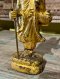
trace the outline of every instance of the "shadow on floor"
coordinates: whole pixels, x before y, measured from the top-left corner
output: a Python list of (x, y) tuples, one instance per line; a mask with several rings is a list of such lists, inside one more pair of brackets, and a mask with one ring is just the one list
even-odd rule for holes
[(46, 72), (41, 74), (40, 74), (38, 79), (60, 79), (60, 72)]
[(59, 49), (60, 47), (59, 43), (60, 39), (60, 38), (58, 39), (55, 37), (51, 38), (50, 39), (45, 41), (46, 42), (41, 43), (36, 47), (35, 51), (41, 54), (41, 55), (48, 54), (53, 54), (51, 51), (52, 47), (54, 49)]

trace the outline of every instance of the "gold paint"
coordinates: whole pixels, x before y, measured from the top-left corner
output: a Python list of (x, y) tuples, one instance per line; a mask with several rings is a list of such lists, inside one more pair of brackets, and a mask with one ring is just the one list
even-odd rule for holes
[[(15, 54), (14, 57), (13, 56), (12, 63), (11, 64), (12, 69), (19, 71), (19, 72), (23, 72), (28, 74), (38, 74), (41, 73), (43, 70), (44, 66), (42, 65), (42, 62), (43, 62), (43, 57), (40, 55), (36, 53), (32, 54), (32, 57), (28, 55), (27, 55), (24, 53), (24, 51), (22, 51), (20, 52), (20, 59), (17, 58), (17, 56)], [(25, 54), (25, 56), (24, 57), (22, 57)], [(33, 56), (34, 56), (34, 59), (33, 59)], [(21, 54), (24, 53), (23, 55)], [(26, 52), (26, 51), (25, 51)], [(21, 55), (22, 55), (22, 56)], [(37, 57), (36, 57), (37, 56)]]
[(18, 14), (18, 20), (17, 24), (18, 22), (18, 26), (19, 28), (17, 33), (18, 37), (18, 38), (24, 45), (25, 50), (22, 52), (21, 51), (20, 58), (19, 60), (17, 57), (13, 57), (13, 59), (11, 64), (12, 68), (18, 71), (30, 74), (36, 74), (42, 71), (43, 69), (42, 62), (43, 64), (43, 57), (40, 56), (40, 58), (38, 54), (36, 54), (36, 57), (33, 51), (33, 49), (37, 46), (35, 45), (39, 42), (41, 42), (45, 41), (45, 40), (40, 33), (40, 27), (45, 26), (46, 26), (50, 23), (52, 19), (50, 13), (46, 11), (45, 4), (45, 0), (17, 0), (17, 4), (18, 10), (11, 11), (9, 14), (12, 19), (16, 18)]

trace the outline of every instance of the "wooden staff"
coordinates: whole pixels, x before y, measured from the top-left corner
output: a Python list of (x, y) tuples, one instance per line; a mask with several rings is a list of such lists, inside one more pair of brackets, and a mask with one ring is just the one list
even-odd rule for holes
[[(16, 21), (16, 17), (14, 20), (14, 24), (15, 32), (16, 44), (16, 46), (17, 56), (19, 60), (19, 53), (18, 42), (17, 31)], [(12, 11), (14, 7), (14, 1), (12, 0)]]

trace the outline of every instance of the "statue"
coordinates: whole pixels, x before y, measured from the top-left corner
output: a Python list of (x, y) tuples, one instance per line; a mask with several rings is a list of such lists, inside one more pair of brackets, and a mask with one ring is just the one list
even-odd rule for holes
[(35, 45), (39, 42), (41, 42), (45, 41), (45, 39), (40, 33), (40, 27), (45, 26), (47, 26), (51, 21), (51, 17), (50, 13), (47, 12), (45, 6), (45, 0), (17, 0), (17, 10), (14, 10), (9, 13), (9, 15), (11, 19), (16, 19), (17, 17), (17, 24), (18, 28), (17, 35), (19, 40), (23, 43), (24, 47), (24, 51), (20, 51), (19, 54), (19, 60), (16, 55), (15, 57), (14, 57), (12, 61), (12, 68), (18, 71), (30, 74), (37, 74), (43, 71), (43, 69), (44, 69), (42, 65), (43, 61), (43, 57), (39, 54), (33, 51), (33, 49), (37, 46)]

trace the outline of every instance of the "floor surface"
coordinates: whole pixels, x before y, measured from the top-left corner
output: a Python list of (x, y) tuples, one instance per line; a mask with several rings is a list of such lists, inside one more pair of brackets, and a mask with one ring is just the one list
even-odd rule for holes
[[(14, 52), (16, 52), (15, 40), (15, 36), (14, 32), (10, 31), (5, 31), (7, 30), (3, 31), (0, 31), (0, 79), (60, 79), (60, 35), (58, 34), (48, 34), (46, 33), (42, 34), (46, 39), (47, 40), (43, 43), (36, 44), (38, 45), (36, 46), (35, 51), (36, 51), (43, 55), (43, 56), (46, 61), (47, 62), (44, 70), (41, 74), (35, 75), (29, 75), (17, 72), (17, 71), (12, 70), (10, 65), (12, 56), (13, 56)], [(19, 42), (19, 50), (23, 50), (24, 49), (22, 44), (23, 43)]]

